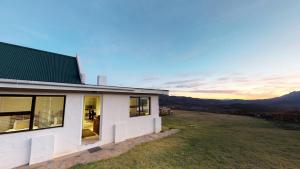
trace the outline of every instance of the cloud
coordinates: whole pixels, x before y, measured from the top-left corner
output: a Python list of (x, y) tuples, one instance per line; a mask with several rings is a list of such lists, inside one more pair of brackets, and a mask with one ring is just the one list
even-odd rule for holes
[(178, 88), (191, 88), (198, 87), (204, 85), (204, 83), (199, 83), (195, 82), (197, 83), (183, 84), (181, 84), (174, 87)]
[(216, 89), (212, 90), (194, 90), (189, 92), (198, 93), (210, 93), (217, 94), (215, 93), (220, 94), (229, 94), (238, 93), (238, 91), (236, 90), (221, 90)]
[(251, 81), (247, 78), (243, 77), (237, 77), (232, 79), (234, 80), (232, 81), (239, 82), (249, 82)]
[(223, 82), (231, 81), (236, 82), (249, 82), (249, 79), (245, 77), (232, 75), (227, 75), (229, 76), (225, 76), (217, 78), (216, 81)]
[(220, 81), (226, 81), (230, 79), (229, 77), (221, 77), (216, 80)]
[(281, 80), (284, 78), (282, 77), (278, 77), (274, 76), (276, 77), (270, 77), (260, 79), (263, 81), (268, 81)]
[(261, 80), (266, 82), (270, 82), (274, 81), (278, 82), (279, 81), (284, 81), (294, 78), (293, 76), (269, 76), (271, 77), (262, 78)]
[(33, 38), (44, 40), (48, 40), (49, 39), (49, 35), (47, 33), (36, 30), (20, 25), (15, 25), (15, 28), (19, 30), (21, 32), (28, 35), (29, 36)]
[(204, 79), (196, 78), (198, 79), (194, 79), (182, 80), (172, 81), (166, 82), (163, 84), (170, 85), (174, 85), (179, 84), (177, 85), (182, 84), (184, 84), (193, 82), (197, 82), (202, 80)]
[(171, 90), (171, 92), (176, 93), (194, 93), (194, 94), (198, 93), (209, 94), (241, 94), (241, 92), (237, 90), (230, 90), (214, 89), (206, 89), (204, 90)]
[(198, 74), (198, 77), (188, 78), (183, 79), (178, 77), (172, 81), (162, 82), (160, 85), (156, 84), (159, 88), (166, 89), (170, 90), (170, 93), (179, 96), (185, 96), (201, 98), (208, 98), (231, 99), (259, 99), (270, 98), (283, 95), (288, 93), (294, 91), (300, 90), (300, 79), (299, 77), (300, 73), (295, 72), (292, 74), (230, 74), (217, 74), (205, 77), (205, 79)]
[(158, 80), (161, 78), (154, 76), (148, 76), (150, 77), (145, 77), (141, 80), (144, 81), (148, 81), (146, 82)]

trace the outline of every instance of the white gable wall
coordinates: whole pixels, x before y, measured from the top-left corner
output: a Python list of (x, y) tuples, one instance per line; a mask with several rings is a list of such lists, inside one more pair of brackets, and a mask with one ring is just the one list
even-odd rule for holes
[[(161, 121), (154, 119), (159, 119), (158, 96), (151, 96), (151, 115), (138, 117), (129, 117), (129, 95), (121, 94), (103, 94), (101, 100), (102, 104), (100, 128), (101, 137), (99, 142), (93, 145), (81, 145), (82, 114), (83, 108), (83, 99), (85, 95), (91, 95), (89, 94), (52, 93), (24, 93), (0, 92), (0, 94), (22, 94), (45, 95), (66, 95), (66, 100), (64, 122), (64, 127), (16, 133), (2, 134), (0, 136), (0, 168), (3, 169), (15, 167), (27, 164), (30, 162), (33, 164), (42, 160), (37, 157), (45, 158), (42, 151), (40, 152), (35, 150), (34, 158), (30, 158), (32, 145), (32, 138), (36, 141), (45, 139), (47, 136), (54, 137), (54, 141), (53, 145), (51, 141), (49, 141), (49, 145), (44, 146), (54, 146), (53, 147), (53, 157), (57, 157), (96, 146), (122, 141), (126, 139), (143, 135), (155, 132), (155, 121)], [(43, 146), (43, 143), (38, 145), (39, 146)], [(51, 157), (51, 154), (46, 157)], [(39, 137), (43, 139), (38, 139)]]
[[(130, 117), (129, 112), (129, 100), (131, 96), (127, 95), (104, 94), (102, 100), (103, 98), (103, 105), (102, 128), (101, 132), (102, 134), (101, 144), (105, 144), (109, 143), (122, 141), (129, 138), (137, 137), (142, 135), (149, 134), (155, 132), (155, 118), (159, 118), (158, 96), (151, 96), (151, 115), (146, 116), (134, 117)], [(119, 139), (115, 140), (115, 138), (116, 137)]]
[[(1, 154), (0, 163), (0, 168), (3, 169), (15, 167), (22, 165), (28, 164), (30, 160), (31, 147), (32, 141), (31, 139), (40, 137), (49, 136), (54, 136), (54, 144), (53, 157), (65, 154), (68, 154), (76, 151), (80, 145), (81, 131), (81, 113), (83, 108), (82, 104), (83, 94), (50, 93), (11, 93), (13, 92), (6, 93), (0, 92), (0, 94), (26, 94), (49, 95), (66, 95), (64, 127), (55, 128), (49, 129), (45, 129), (33, 131), (29, 131), (16, 133), (0, 134), (0, 156)], [(41, 156), (42, 158), (43, 151), (40, 151), (41, 154), (35, 154), (35, 156)], [(47, 147), (49, 145), (43, 144)]]
[[(158, 100), (158, 96), (152, 96), (151, 99), (151, 106), (150, 111), (151, 109), (151, 115), (147, 116), (133, 117), (129, 117), (128, 121), (127, 124), (128, 124), (127, 131), (127, 138), (130, 138), (139, 136), (152, 133), (155, 132), (155, 120), (156, 118), (160, 118), (159, 115), (159, 109)], [(129, 116), (129, 114), (127, 115)]]
[[(1, 156), (0, 161), (0, 168), (10, 168), (22, 165), (29, 163), (31, 150), (32, 138), (35, 138), (47, 136), (54, 136), (53, 158), (57, 155), (66, 154), (76, 151), (80, 143), (81, 133), (81, 120), (82, 104), (83, 94), (48, 93), (38, 93), (40, 95), (66, 95), (65, 116), (64, 127), (23, 132), (18, 133), (0, 134), (0, 152)], [(37, 94), (37, 93), (11, 93), (13, 92), (6, 93), (0, 92), (0, 94)], [(44, 144), (45, 149), (50, 145)], [(41, 150), (40, 155), (42, 156), (43, 152)], [(39, 154), (35, 154), (35, 156), (39, 156)]]

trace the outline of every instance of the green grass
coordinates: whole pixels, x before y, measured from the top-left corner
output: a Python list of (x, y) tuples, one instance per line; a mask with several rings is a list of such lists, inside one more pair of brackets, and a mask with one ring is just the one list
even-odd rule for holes
[(165, 168), (175, 169), (179, 168), (190, 169), (200, 168), (207, 169), (213, 168), (214, 169), (240, 168), (255, 169), (288, 168), (295, 169), (300, 168), (300, 131), (294, 130), (285, 130), (277, 127), (274, 123), (259, 119), (242, 116), (215, 114), (194, 112), (182, 111), (177, 111), (175, 116), (169, 117), (163, 117), (163, 129), (174, 128), (182, 129), (179, 133), (163, 139), (151, 142), (145, 143), (134, 148), (128, 152), (117, 157), (88, 164), (75, 166), (74, 169), (97, 169), (101, 168), (125, 169), (156, 168), (167, 169)]

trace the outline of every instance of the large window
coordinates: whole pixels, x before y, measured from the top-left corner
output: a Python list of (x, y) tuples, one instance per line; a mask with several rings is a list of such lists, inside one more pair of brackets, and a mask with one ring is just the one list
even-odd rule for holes
[(30, 123), (30, 119), (32, 104), (32, 97), (24, 97), (0, 96), (0, 133), (6, 132), (10, 132), (24, 130), (29, 130)]
[(59, 127), (63, 126), (64, 106), (65, 100), (65, 96), (6, 96), (0, 95), (0, 134), (14, 132), (33, 130), (45, 128)]
[(151, 115), (150, 114), (150, 97), (139, 97), (133, 96), (135, 97), (130, 97), (130, 117), (141, 116)]
[(48, 128), (53, 127), (62, 126), (63, 121), (64, 101), (64, 97), (52, 97), (36, 96), (36, 101), (34, 113), (34, 128)]

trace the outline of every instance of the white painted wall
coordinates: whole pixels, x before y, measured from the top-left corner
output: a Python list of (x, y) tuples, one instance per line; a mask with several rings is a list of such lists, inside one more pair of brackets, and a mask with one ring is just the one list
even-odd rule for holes
[[(47, 135), (49, 136), (44, 136), (34, 137), (31, 139), (31, 143), (30, 158), (29, 163), (32, 164), (33, 164), (49, 160), (49, 159), (53, 158), (54, 152), (54, 148), (55, 140), (54, 135)], [(48, 146), (45, 146), (46, 145)]]
[[(40, 130), (15, 133), (4, 134), (0, 135), (0, 156), (1, 154), (0, 163), (0, 168), (3, 169), (15, 167), (29, 163), (30, 158), (31, 146), (31, 139), (34, 138), (46, 136), (54, 136), (54, 152), (53, 157), (58, 156), (64, 154), (68, 154), (76, 151), (80, 145), (81, 131), (81, 125), (82, 103), (83, 95), (79, 94), (51, 93), (52, 96), (56, 94), (61, 95), (66, 95), (65, 115), (64, 126), (60, 128), (46, 129)], [(35, 93), (11, 93), (13, 92), (6, 93), (0, 92), (0, 94), (37, 94)], [(50, 95), (50, 93), (37, 93), (40, 95)], [(35, 156), (39, 157), (39, 154), (35, 154)], [(41, 155), (44, 152), (40, 151)], [(39, 161), (38, 158), (34, 160)], [(46, 146), (50, 146), (45, 144), (44, 144)]]
[[(103, 94), (103, 100), (102, 133), (103, 133), (102, 137), (101, 144), (105, 144), (113, 142), (117, 142), (122, 141), (126, 139), (136, 137), (147, 134), (155, 132), (155, 118), (160, 119), (159, 115), (159, 111), (158, 96), (151, 96), (151, 115), (146, 116), (134, 117), (129, 117), (129, 103), (130, 95), (123, 95)], [(117, 137), (117, 140), (114, 138)], [(113, 130), (116, 129), (116, 131)]]
[[(66, 95), (65, 115), (64, 122), (64, 127), (17, 133), (4, 134), (0, 135), (0, 168), (5, 169), (36, 162), (44, 161), (46, 157), (42, 155), (42, 151), (35, 151), (34, 157), (34, 161), (30, 161), (31, 149), (31, 144), (47, 138), (54, 138), (54, 146), (44, 144), (46, 146), (53, 146), (53, 157), (57, 157), (93, 147), (110, 143), (122, 141), (126, 139), (160, 131), (160, 127), (159, 123), (161, 123), (159, 113), (158, 96), (151, 96), (151, 115), (139, 117), (129, 117), (129, 95), (119, 94), (103, 94), (101, 99), (102, 105), (100, 128), (101, 138), (99, 142), (89, 145), (81, 145), (81, 138), (83, 101), (84, 95), (92, 95), (90, 94), (51, 93), (14, 93), (10, 92), (8, 93), (0, 92), (0, 94), (27, 94), (50, 95)], [(36, 145), (41, 147), (44, 143)], [(51, 153), (46, 156), (51, 158)], [(50, 140), (49, 143), (53, 144)], [(44, 159), (37, 158), (39, 157)]]

